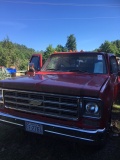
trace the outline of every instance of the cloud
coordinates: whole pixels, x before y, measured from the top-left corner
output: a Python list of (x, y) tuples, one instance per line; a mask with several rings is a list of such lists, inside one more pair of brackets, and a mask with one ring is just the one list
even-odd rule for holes
[(0, 26), (10, 27), (15, 28), (20, 30), (21, 29), (27, 28), (27, 25), (23, 24), (24, 23), (19, 23), (8, 21), (0, 21)]
[(70, 3), (56, 3), (42, 2), (28, 1), (20, 1), (6, 0), (0, 0), (7, 3), (25, 4), (40, 5), (44, 5), (59, 6), (68, 6), (83, 7), (120, 7), (120, 3), (118, 4), (84, 4)]
[[(59, 20), (87, 20), (102, 19), (120, 19), (120, 16), (109, 16), (111, 17), (107, 16), (109, 17), (76, 17), (70, 18), (72, 17), (68, 18), (70, 17), (65, 18), (61, 17), (62, 18), (28, 18), (14, 19), (16, 21), (50, 21), (54, 20), (52, 21)], [(26, 28), (26, 25), (22, 24), (22, 23), (8, 22), (0, 22), (0, 24), (4, 25), (15, 26), (19, 26), (19, 25), (24, 28)]]

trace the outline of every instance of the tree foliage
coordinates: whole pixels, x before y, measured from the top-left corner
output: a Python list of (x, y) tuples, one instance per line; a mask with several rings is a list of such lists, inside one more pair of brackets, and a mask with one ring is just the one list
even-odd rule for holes
[(49, 45), (46, 49), (46, 50), (43, 55), (43, 63), (46, 61), (49, 56), (50, 55), (56, 50), (51, 46), (53, 45)]
[(76, 50), (76, 39), (74, 35), (72, 33), (71, 35), (67, 37), (66, 47), (69, 52), (71, 50), (74, 51)]
[[(31, 48), (27, 48), (25, 45), (21, 45), (16, 43), (11, 42), (8, 37), (7, 38), (0, 42), (0, 66), (2, 66), (9, 67), (14, 65), (18, 70), (26, 70), (28, 65), (29, 60), (32, 54), (37, 52), (35, 50)], [(43, 64), (51, 54), (56, 51), (59, 52), (63, 52), (71, 50), (75, 51), (76, 49), (76, 39), (72, 33), (71, 35), (67, 37), (67, 41), (65, 47), (60, 44), (53, 48), (51, 44), (47, 47), (45, 51), (41, 50), (41, 51), (37, 53), (42, 53), (43, 57)], [(114, 40), (116, 41), (108, 42), (110, 41), (105, 41), (105, 42), (101, 44), (99, 48), (93, 51), (101, 50), (99, 51), (113, 53), (120, 57), (120, 40)]]
[(1, 43), (2, 48), (2, 52), (3, 58), (1, 55), (1, 60), (2, 62), (1, 63), (6, 65), (7, 67), (12, 65), (16, 65), (13, 63), (16, 61), (15, 48), (12, 42), (10, 42), (8, 38), (6, 39)]
[(59, 52), (63, 52), (67, 51), (67, 49), (61, 45), (57, 45), (57, 48), (56, 46), (55, 51)]
[(17, 44), (16, 43), (12, 43), (9, 39), (10, 38), (7, 38), (1, 42), (0, 43), (0, 66), (4, 66), (9, 68), (11, 66), (15, 66), (17, 70), (18, 69), (21, 69), (19, 70), (26, 69), (28, 65), (28, 62), (31, 56), (35, 51), (34, 49), (28, 48), (26, 46)]
[(120, 56), (120, 40), (115, 40), (117, 41), (111, 41), (113, 42), (106, 41), (100, 45), (101, 46), (97, 49), (95, 50), (100, 50), (102, 52), (113, 53), (117, 56)]

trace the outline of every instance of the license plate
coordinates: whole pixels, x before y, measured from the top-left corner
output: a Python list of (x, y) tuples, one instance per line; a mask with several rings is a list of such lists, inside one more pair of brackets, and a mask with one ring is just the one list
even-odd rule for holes
[(43, 134), (43, 126), (40, 124), (29, 122), (25, 122), (25, 130), (29, 132), (37, 133), (38, 134)]

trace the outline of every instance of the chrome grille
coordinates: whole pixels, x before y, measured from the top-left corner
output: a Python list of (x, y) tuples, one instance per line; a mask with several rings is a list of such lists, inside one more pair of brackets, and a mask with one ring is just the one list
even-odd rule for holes
[(22, 112), (27, 112), (35, 114), (39, 114), (45, 116), (53, 117), (62, 119), (73, 120), (75, 121), (78, 120), (79, 114), (79, 102), (80, 98), (75, 96), (71, 96), (52, 94), (48, 93), (32, 92), (27, 91), (11, 90), (3, 90), (4, 99), (5, 107), (11, 109), (18, 110)]

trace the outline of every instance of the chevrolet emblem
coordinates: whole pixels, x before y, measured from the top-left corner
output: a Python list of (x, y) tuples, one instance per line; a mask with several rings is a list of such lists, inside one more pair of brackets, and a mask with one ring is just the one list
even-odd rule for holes
[(35, 106), (41, 106), (42, 104), (42, 102), (40, 101), (35, 100), (31, 100), (29, 103), (30, 105)]

